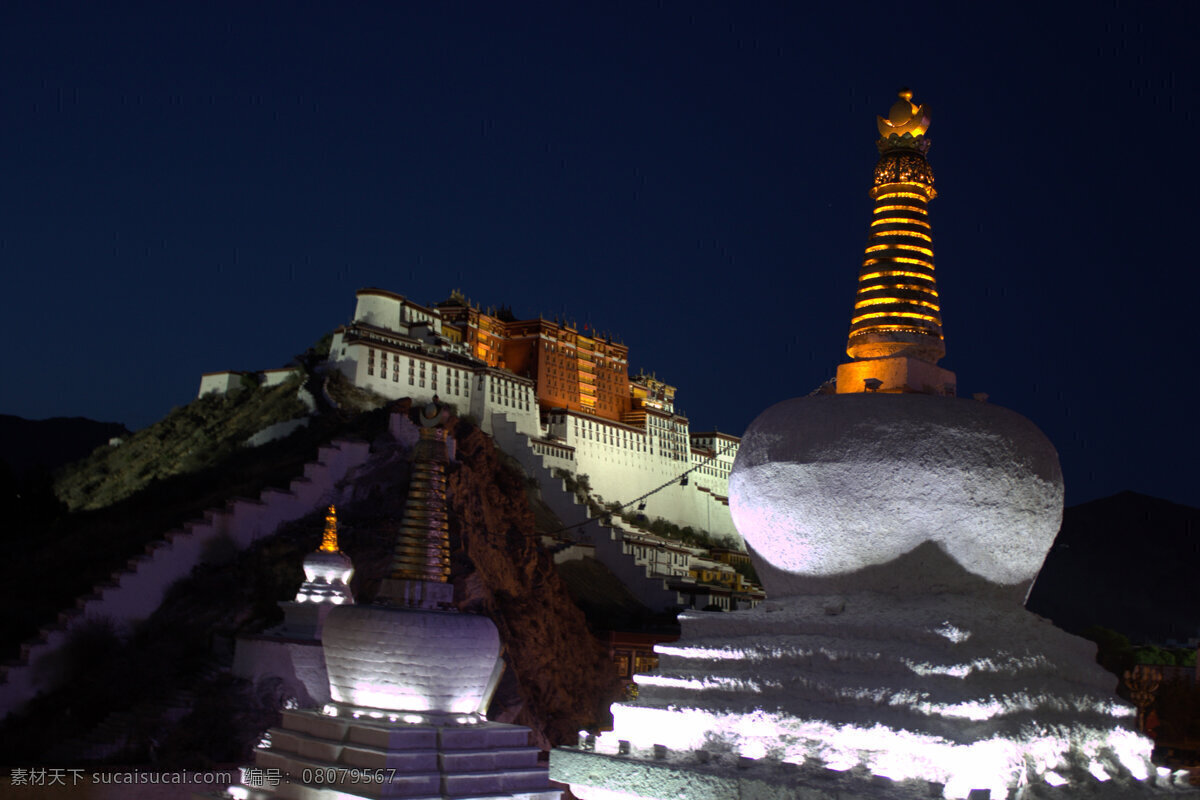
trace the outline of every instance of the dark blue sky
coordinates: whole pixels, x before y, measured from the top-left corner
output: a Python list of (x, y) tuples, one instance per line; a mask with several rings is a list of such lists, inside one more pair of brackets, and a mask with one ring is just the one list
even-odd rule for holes
[(457, 288), (484, 305), (510, 304), (520, 316), (563, 314), (627, 342), (633, 363), (679, 386), (678, 402), (697, 428), (739, 432), (765, 407), (820, 385), (842, 360), (854, 285), (869, 220), (876, 114), (885, 113), (902, 84), (933, 110), (931, 159), (940, 195), (931, 207), (950, 368), (958, 372), (960, 393), (983, 392), (1036, 421), (1060, 449), (1071, 504), (1129, 488), (1198, 506), (1192, 346), (1197, 203), (1192, 177), (1200, 92), (1193, 36), (1200, 18), (1191, 3), (967, 4), (769, 4), (636, 3), (120, 4), (31, 2), (0, 7), (0, 153), (0, 257), (5, 283), (1, 320), (9, 355), (0, 388), (0, 412), (32, 417), (80, 415), (142, 427), (194, 396), (202, 371), (277, 367), (353, 314), (355, 289), (374, 284), (431, 303)]

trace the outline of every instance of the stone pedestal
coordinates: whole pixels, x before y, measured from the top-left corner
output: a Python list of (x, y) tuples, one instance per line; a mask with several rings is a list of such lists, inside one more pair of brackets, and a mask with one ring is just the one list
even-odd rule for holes
[(1010, 798), (1010, 789), (1031, 787), (1024, 797), (1152, 797), (1158, 777), (1148, 763), (1149, 743), (1131, 730), (1132, 709), (1112, 696), (1113, 678), (1093, 662), (1091, 643), (1065, 633), (1006, 600), (948, 594), (906, 598), (863, 592), (783, 598), (749, 611), (729, 613), (684, 612), (680, 640), (655, 647), (661, 661), (655, 674), (637, 676), (638, 699), (613, 705), (614, 728), (577, 748), (552, 752), (552, 775), (585, 800), (608, 800), (610, 789), (640, 798), (719, 800), (732, 797), (825, 799), (864, 798)]
[[(652, 797), (688, 800), (744, 798), (748, 800), (927, 800), (942, 797), (943, 784), (922, 780), (898, 782), (859, 770), (836, 771), (816, 765), (711, 756), (704, 751), (688, 752), (634, 749), (627, 754), (601, 754), (577, 747), (554, 749), (551, 761), (556, 780), (569, 783), (573, 792), (584, 800), (596, 798), (627, 800)], [(1066, 800), (1083, 796), (1088, 800), (1128, 800), (1132, 797), (1168, 797), (1176, 793), (1186, 796), (1195, 794), (1187, 785), (1187, 774), (1169, 774), (1165, 769), (1142, 794), (1130, 794), (1127, 784), (1097, 782), (1082, 795), (1073, 790), (1045, 785), (1018, 796), (1023, 800)], [(1007, 800), (981, 789), (968, 796), (968, 800)], [(605, 787), (602, 793), (593, 794), (589, 787)]]
[[(898, 392), (948, 396), (955, 396), (957, 379), (955, 374), (930, 362), (910, 357), (899, 356), (859, 360), (839, 365), (837, 371), (837, 394), (873, 392), (894, 393)], [(866, 385), (867, 380), (879, 381), (873, 389)]]
[[(350, 800), (354, 798), (410, 798), (414, 800), (558, 800), (562, 793), (550, 787), (547, 768), (538, 764), (539, 749), (529, 746), (529, 728), (486, 721), (483, 715), (498, 681), (502, 664), (498, 631), (487, 617), (431, 608), (342, 605), (330, 612), (323, 629), (323, 647), (332, 701), (319, 710), (284, 711), (282, 722), (256, 751), (254, 767), (244, 769), (242, 784), (230, 788), (230, 795), (241, 800)], [(449, 596), (447, 585), (392, 581), (395, 597), (422, 598), (430, 607)]]
[(549, 787), (546, 767), (538, 765), (538, 749), (529, 745), (529, 728), (485, 721), (460, 724), (441, 718), (441, 725), (412, 714), (416, 722), (329, 714), (319, 711), (284, 711), (281, 725), (269, 731), (269, 744), (258, 748), (254, 767), (244, 771), (244, 783), (232, 788), (232, 795), (250, 800), (349, 800), (353, 798), (407, 798), (411, 800), (442, 800), (447, 797), (477, 800), (558, 800), (562, 793)]

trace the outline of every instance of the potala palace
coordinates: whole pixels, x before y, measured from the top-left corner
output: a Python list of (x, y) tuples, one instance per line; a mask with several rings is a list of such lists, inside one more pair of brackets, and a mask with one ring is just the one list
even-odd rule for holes
[[(411, 398), (415, 405), (437, 399), (474, 418), (499, 446), (529, 469), (540, 466), (588, 477), (593, 495), (607, 504), (633, 505), (650, 520), (658, 517), (720, 536), (736, 535), (728, 507), (728, 477), (740, 444), (737, 437), (715, 431), (691, 433), (687, 419), (674, 409), (675, 388), (648, 374), (629, 375), (628, 347), (548, 319), (515, 320), (483, 311), (457, 292), (431, 308), (381, 288), (360, 289), (353, 322), (334, 331), (328, 361), (356, 386), (392, 399)], [(237, 384), (239, 373), (219, 372), (202, 375), (199, 393), (222, 392)], [(282, 378), (287, 369), (266, 373), (268, 383)]]

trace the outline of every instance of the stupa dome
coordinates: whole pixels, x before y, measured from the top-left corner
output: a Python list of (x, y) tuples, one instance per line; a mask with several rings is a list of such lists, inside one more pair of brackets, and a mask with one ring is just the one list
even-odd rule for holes
[(840, 394), (788, 400), (768, 408), (747, 429), (729, 481), (731, 513), (770, 596), (868, 590), (899, 592), (1010, 590), (1021, 598), (1037, 574), (1061, 524), (1063, 484), (1056, 450), (1036, 426), (1015, 412), (974, 400), (911, 394)]
[(303, 568), (307, 579), (311, 581), (322, 579), (332, 582), (336, 578), (345, 584), (353, 572), (353, 566), (349, 557), (340, 552), (329, 552), (318, 550), (306, 556), (303, 562)]
[(348, 603), (353, 601), (349, 588), (349, 582), (355, 570), (350, 558), (343, 553), (318, 550), (306, 556), (303, 563), (303, 569), (306, 579), (297, 594), (297, 601)]
[(340, 606), (330, 614), (324, 626), (323, 642), (332, 700), (355, 707), (391, 711), (469, 714), (479, 711), (491, 688), (490, 681), (500, 653), (499, 633), (489, 618), (453, 612), (370, 606)]

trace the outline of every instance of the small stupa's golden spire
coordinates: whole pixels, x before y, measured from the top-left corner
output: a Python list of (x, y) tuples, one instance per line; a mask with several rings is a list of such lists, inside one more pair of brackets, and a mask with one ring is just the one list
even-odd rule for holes
[(325, 526), (323, 534), (322, 543), (319, 550), (324, 552), (335, 553), (339, 551), (337, 536), (337, 523), (336, 510), (334, 505), (330, 505), (325, 520)]

